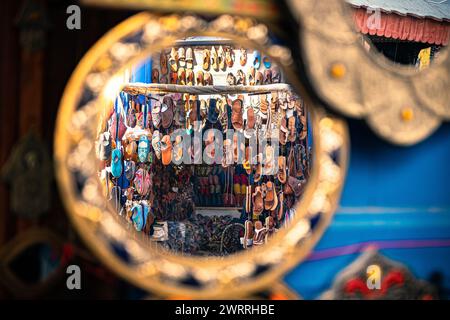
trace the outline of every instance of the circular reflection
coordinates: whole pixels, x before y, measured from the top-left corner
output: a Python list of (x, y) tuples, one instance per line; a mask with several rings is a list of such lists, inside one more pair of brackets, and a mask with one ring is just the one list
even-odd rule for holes
[(280, 229), (286, 227), (295, 215), (294, 205), (302, 196), (311, 171), (312, 132), (303, 100), (288, 85), (280, 68), (268, 55), (255, 49), (241, 47), (224, 38), (194, 36), (175, 41), (174, 46), (163, 48), (138, 63), (126, 68), (114, 79), (122, 79), (121, 91), (109, 90), (117, 85), (106, 86), (97, 134), (97, 156), (100, 161), (98, 173), (108, 202), (122, 221), (147, 237), (152, 243), (168, 250), (186, 255), (222, 256), (264, 245)]
[(367, 51), (380, 53), (394, 63), (414, 67), (418, 70), (426, 69), (441, 55), (443, 50), (447, 47), (450, 36), (450, 1), (413, 1), (405, 2), (369, 0), (346, 0), (357, 31), (361, 34), (361, 43)]

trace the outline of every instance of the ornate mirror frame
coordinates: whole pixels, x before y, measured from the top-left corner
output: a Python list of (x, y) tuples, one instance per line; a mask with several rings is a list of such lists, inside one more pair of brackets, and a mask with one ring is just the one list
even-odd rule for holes
[[(269, 43), (267, 27), (247, 18), (221, 16), (209, 23), (195, 16), (158, 16), (147, 13), (140, 13), (128, 19), (113, 29), (94, 45), (82, 60), (74, 72), (65, 90), (59, 109), (54, 143), (57, 177), (61, 194), (73, 225), (90, 248), (115, 272), (135, 285), (163, 296), (198, 298), (238, 298), (268, 287), (290, 269), (304, 259), (323, 234), (338, 204), (346, 172), (349, 147), (347, 128), (345, 122), (327, 115), (310, 101), (306, 92), (296, 78), (289, 49)], [(229, 256), (209, 258), (180, 256), (151, 248), (142, 236), (127, 229), (105, 205), (97, 175), (94, 145), (102, 94), (108, 90), (119, 91), (122, 84), (116, 81), (116, 75), (125, 67), (135, 64), (160, 49), (174, 44), (174, 40), (192, 35), (219, 36), (231, 39), (234, 43), (265, 52), (282, 68), (288, 81), (305, 100), (313, 116), (314, 160), (312, 173), (303, 197), (296, 206), (296, 215), (289, 228), (282, 229), (265, 246)], [(114, 51), (121, 46), (126, 46), (128, 55), (119, 55)]]
[(386, 140), (399, 145), (411, 145), (422, 141), (434, 132), (443, 120), (450, 120), (450, 54), (447, 48), (430, 68), (418, 72), (409, 67), (396, 64), (387, 59), (380, 53), (368, 52), (361, 43), (361, 35), (357, 33), (349, 12), (349, 5), (343, 0), (318, 1), (312, 0), (287, 0), (288, 5), (299, 25), (299, 40), (303, 66), (307, 76), (320, 97), (328, 106), (348, 117), (365, 119), (375, 133)]

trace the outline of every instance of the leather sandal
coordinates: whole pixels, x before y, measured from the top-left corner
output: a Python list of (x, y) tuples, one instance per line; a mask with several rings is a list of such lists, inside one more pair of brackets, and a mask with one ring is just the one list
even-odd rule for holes
[(246, 65), (247, 61), (247, 53), (246, 49), (242, 48), (240, 50), (240, 64), (243, 68)]
[(196, 84), (199, 86), (203, 86), (205, 84), (204, 81), (204, 75), (203, 71), (199, 70), (196, 75)]
[(178, 52), (178, 60), (179, 66), (184, 68), (186, 65), (186, 61), (185, 48), (183, 47), (179, 47)]
[(255, 80), (255, 84), (258, 85), (262, 85), (264, 80), (264, 78), (263, 74), (259, 71), (257, 73), (256, 71)]
[(289, 130), (288, 136), (288, 140), (291, 142), (295, 142), (296, 138), (296, 127), (295, 125), (296, 121), (296, 117), (293, 116), (288, 119), (288, 132)]
[(152, 83), (159, 83), (159, 70), (156, 68), (155, 67), (152, 71)]
[(218, 52), (217, 53), (218, 57), (219, 65), (220, 70), (225, 71), (226, 69), (225, 53), (222, 46), (219, 46)]
[(252, 196), (253, 208), (253, 213), (258, 216), (263, 212), (264, 208), (264, 201), (262, 192), (260, 186), (256, 186), (255, 191)]
[(162, 161), (163, 165), (167, 165), (166, 166), (170, 164), (172, 160), (172, 146), (171, 142), (170, 137), (169, 135), (165, 135), (161, 140), (161, 147)]
[(286, 182), (287, 177), (286, 168), (286, 157), (282, 156), (279, 156), (278, 160), (278, 164), (279, 170), (277, 176), (280, 183), (285, 184)]
[(233, 101), (232, 106), (232, 114), (231, 119), (233, 127), (237, 130), (242, 130), (243, 128), (243, 103), (241, 99), (237, 99)]
[(250, 67), (250, 68), (247, 74), (248, 80), (248, 84), (251, 85), (255, 85), (255, 74), (256, 72), (254, 67)]
[(209, 50), (208, 49), (204, 49), (203, 54), (203, 62), (202, 66), (205, 71), (209, 70), (210, 66), (211, 54)]
[(237, 76), (236, 79), (237, 77), (236, 84), (239, 85), (245, 85), (246, 83), (246, 78), (244, 73), (240, 68), (237, 72)]
[(212, 61), (211, 66), (213, 70), (218, 71), (219, 71), (219, 56), (218, 56), (216, 48), (213, 46), (212, 45), (211, 52), (211, 57)]
[(227, 84), (231, 86), (236, 85), (236, 77), (232, 74), (234, 73), (229, 72), (231, 73), (228, 73), (226, 80)]
[(278, 199), (273, 182), (269, 181), (266, 185), (266, 192), (264, 200), (264, 208), (267, 210), (275, 210), (275, 209), (278, 205)]
[(174, 104), (173, 100), (170, 96), (166, 96), (163, 98), (163, 102), (161, 106), (162, 127), (167, 130), (172, 124), (173, 119), (174, 115)]
[(263, 225), (261, 221), (257, 220), (254, 225), (255, 227), (255, 231), (253, 240), (253, 244), (254, 246), (263, 245), (265, 242), (265, 238), (267, 230), (266, 229)]
[(186, 76), (186, 83), (187, 85), (192, 86), (194, 85), (194, 73), (192, 69), (187, 69)]
[(178, 84), (182, 85), (186, 85), (186, 69), (184, 67), (180, 67), (178, 70), (178, 76), (177, 74), (178, 80)]
[(167, 75), (168, 72), (167, 57), (164, 51), (161, 51), (160, 56), (160, 66), (161, 74), (163, 75)]
[(227, 47), (225, 51), (225, 62), (228, 68), (229, 68), (233, 67), (234, 61), (234, 53), (230, 47)]
[(243, 246), (245, 249), (251, 246), (253, 241), (254, 233), (253, 226), (253, 222), (250, 220), (246, 220), (244, 226), (245, 226), (245, 230), (243, 242)]
[(178, 70), (178, 53), (175, 48), (172, 48), (171, 51), (170, 55), (169, 60), (170, 71), (176, 73)]
[(191, 69), (192, 71), (193, 67), (194, 57), (193, 51), (191, 47), (188, 47), (186, 51), (186, 68)]
[(264, 72), (264, 79), (263, 83), (266, 84), (272, 84), (272, 71), (270, 69), (266, 69)]
[(210, 72), (205, 72), (204, 77), (204, 81), (205, 85), (213, 85), (213, 78)]

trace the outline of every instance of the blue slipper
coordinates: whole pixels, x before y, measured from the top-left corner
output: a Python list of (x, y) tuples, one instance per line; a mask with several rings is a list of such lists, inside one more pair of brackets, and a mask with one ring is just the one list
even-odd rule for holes
[(115, 178), (119, 178), (121, 176), (122, 172), (122, 155), (120, 149), (117, 149), (117, 148), (112, 151), (111, 170), (112, 174)]
[(256, 70), (260, 68), (261, 62), (261, 55), (259, 51), (254, 51), (254, 58), (253, 65)]

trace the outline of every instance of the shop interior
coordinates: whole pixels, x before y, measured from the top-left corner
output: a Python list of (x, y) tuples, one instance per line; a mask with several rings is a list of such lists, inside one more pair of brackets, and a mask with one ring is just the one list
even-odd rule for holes
[(281, 228), (288, 226), (290, 220), (294, 218), (296, 205), (301, 198), (311, 171), (312, 157), (312, 135), (311, 120), (303, 101), (286, 82), (282, 71), (270, 57), (256, 50), (237, 47), (227, 39), (207, 37), (192, 37), (177, 41), (174, 45), (152, 55), (142, 63), (127, 69), (124, 75), (126, 82), (111, 106), (106, 106), (100, 120), (96, 149), (100, 163), (98, 174), (108, 200), (116, 212), (133, 228), (148, 235), (150, 240), (173, 252), (185, 255), (223, 256), (264, 244)]

